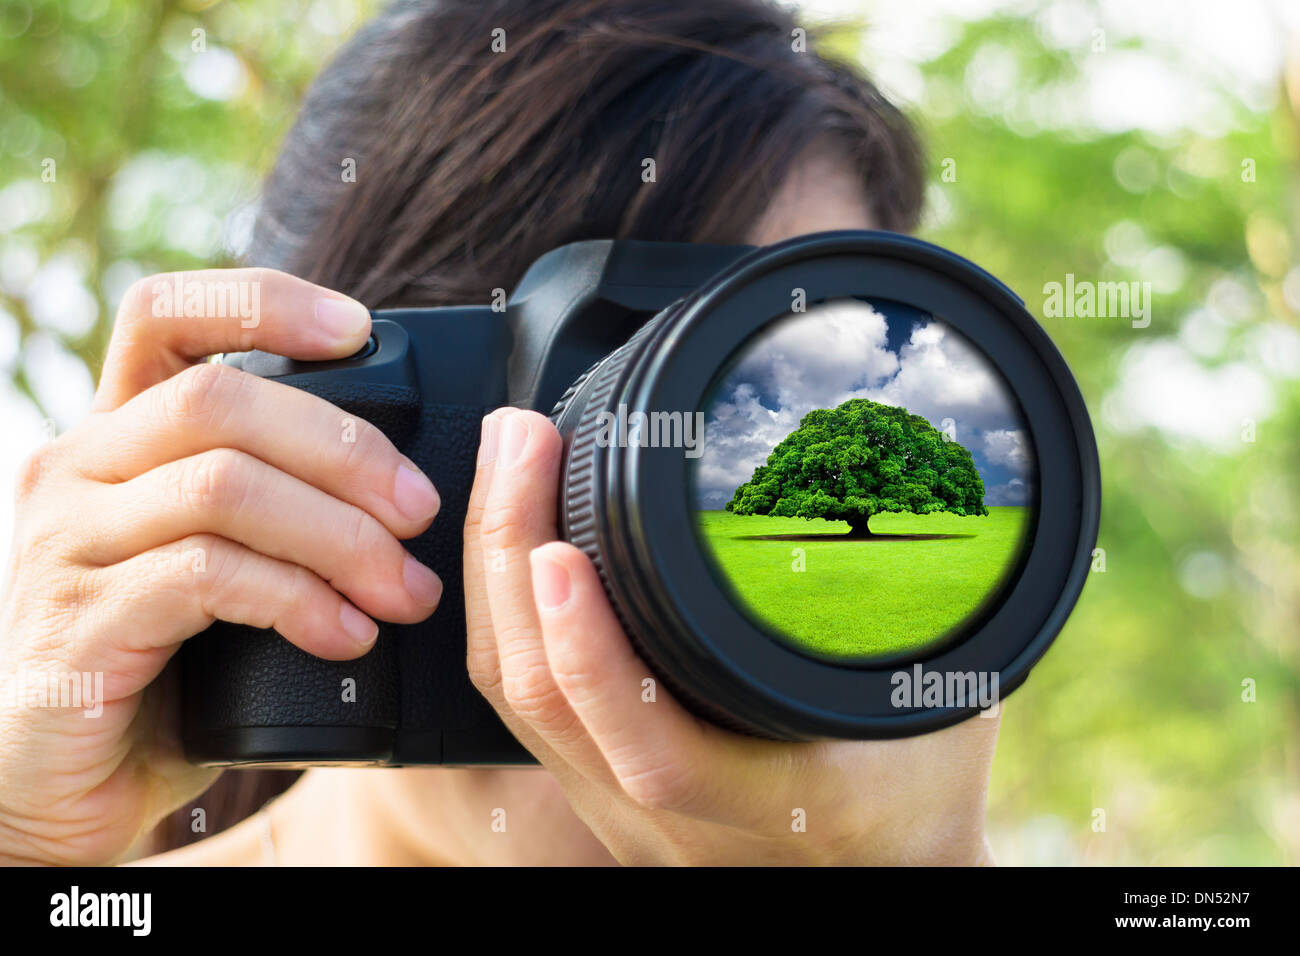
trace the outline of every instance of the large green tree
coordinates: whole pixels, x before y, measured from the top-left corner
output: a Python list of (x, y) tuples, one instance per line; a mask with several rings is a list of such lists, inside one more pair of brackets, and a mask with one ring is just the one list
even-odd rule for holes
[(833, 409), (815, 409), (803, 417), (798, 428), (781, 441), (747, 481), (738, 487), (725, 508), (739, 515), (765, 515), (848, 521), (851, 536), (870, 536), (869, 519), (880, 512), (934, 513), (942, 511), (964, 516), (989, 514), (983, 503), (984, 486), (968, 450), (938, 431), (926, 419), (903, 408), (854, 398)]

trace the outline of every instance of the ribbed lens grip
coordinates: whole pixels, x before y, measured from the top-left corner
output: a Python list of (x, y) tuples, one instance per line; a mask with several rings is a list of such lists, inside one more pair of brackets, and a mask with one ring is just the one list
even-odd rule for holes
[(610, 586), (606, 564), (597, 541), (596, 482), (594, 463), (601, 413), (606, 411), (626, 367), (668, 314), (662, 313), (646, 323), (621, 347), (583, 373), (564, 394), (551, 412), (550, 418), (558, 427), (572, 408), (573, 404), (581, 395), (580, 415), (569, 444), (569, 459), (564, 478), (562, 509), (563, 532), (568, 539), (591, 559), (619, 618), (627, 630), (627, 621)]
[(645, 642), (612, 581), (611, 571), (600, 541), (600, 523), (606, 519), (597, 490), (604, 473), (597, 474), (596, 453), (601, 413), (616, 411), (611, 405), (630, 365), (638, 359), (657, 330), (672, 319), (677, 310), (668, 310), (645, 324), (627, 343), (582, 374), (558, 401), (550, 416), (563, 435), (576, 414), (577, 420), (567, 441), (568, 457), (561, 504), (562, 534), (592, 560), (609, 601), (633, 648), (680, 703), (692, 711), (730, 730), (751, 735), (771, 736), (759, 728), (720, 708), (659, 660)]

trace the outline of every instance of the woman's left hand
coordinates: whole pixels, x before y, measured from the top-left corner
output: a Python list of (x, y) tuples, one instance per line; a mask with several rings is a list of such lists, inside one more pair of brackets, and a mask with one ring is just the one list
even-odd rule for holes
[(740, 736), (693, 716), (660, 687), (653, 702), (643, 702), (643, 680), (653, 675), (634, 652), (611, 609), (592, 564), (577, 548), (557, 540), (556, 502), (561, 439), (549, 420), (533, 412), (502, 408), (485, 418), (476, 477), (465, 526), (465, 573), (469, 675), (516, 736), (558, 780), (576, 812), (620, 862), (632, 864), (900, 864), (989, 862), (983, 829), (985, 794), (999, 720), (980, 716), (939, 732), (897, 741), (785, 743)]

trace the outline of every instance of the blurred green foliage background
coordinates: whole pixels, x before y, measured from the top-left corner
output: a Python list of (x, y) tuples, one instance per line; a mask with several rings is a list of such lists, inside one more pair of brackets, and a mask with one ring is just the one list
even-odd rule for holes
[[(1006, 863), (1294, 864), (1300, 860), (1300, 271), (1297, 261), (1297, 124), (1284, 39), (1295, 28), (1281, 3), (939, 2), (906, 5), (831, 1), (807, 4), (810, 19), (841, 18), (833, 40), (843, 55), (860, 58), (921, 124), (930, 150), (930, 213), (922, 234), (979, 262), (1023, 296), (1074, 368), (1093, 415), (1102, 457), (1104, 497), (1099, 559), (1075, 615), (1030, 681), (1008, 701), (990, 798), (990, 840)], [(179, 0), (4, 0), (0, 8), (0, 411), (7, 425), (0, 462), (4, 480), (45, 431), (69, 426), (84, 414), (119, 295), (138, 275), (232, 262), (247, 240), (257, 190), (311, 76), (375, 3), (338, 0), (272, 2)], [(1135, 329), (1127, 319), (1043, 317), (1045, 283), (1134, 279), (1153, 285), (1151, 325)]]

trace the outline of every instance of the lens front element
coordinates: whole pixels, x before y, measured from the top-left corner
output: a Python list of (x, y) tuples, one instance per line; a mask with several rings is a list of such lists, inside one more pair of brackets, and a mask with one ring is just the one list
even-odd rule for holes
[(1018, 405), (999, 373), (971, 343), (943, 321), (898, 302), (842, 299), (776, 319), (744, 343), (718, 378), (705, 402), (704, 452), (695, 460), (692, 493), (699, 535), (718, 573), (748, 616), (772, 635), (811, 655), (853, 663), (916, 652), (952, 637), (998, 591), (1019, 560), (1033, 513), (1036, 472), (1033, 451)]

